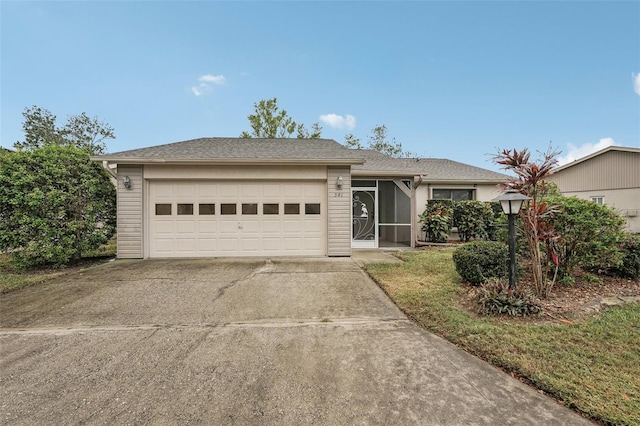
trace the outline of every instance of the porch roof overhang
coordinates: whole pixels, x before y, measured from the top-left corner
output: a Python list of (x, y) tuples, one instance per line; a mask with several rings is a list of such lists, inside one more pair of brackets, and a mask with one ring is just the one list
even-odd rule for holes
[(382, 170), (378, 171), (374, 170), (352, 170), (351, 175), (356, 178), (368, 178), (372, 179), (395, 178), (415, 178), (419, 176), (425, 177), (427, 175), (423, 174), (415, 173), (403, 171), (396, 171)]

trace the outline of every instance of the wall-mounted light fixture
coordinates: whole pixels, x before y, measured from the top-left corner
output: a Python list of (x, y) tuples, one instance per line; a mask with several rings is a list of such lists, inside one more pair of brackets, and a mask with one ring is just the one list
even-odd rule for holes
[(338, 176), (336, 183), (337, 190), (338, 189), (342, 189), (343, 185), (343, 178), (342, 176)]
[(125, 188), (127, 189), (131, 189), (132, 187), (132, 183), (129, 177), (130, 176), (124, 176), (123, 179), (123, 183)]

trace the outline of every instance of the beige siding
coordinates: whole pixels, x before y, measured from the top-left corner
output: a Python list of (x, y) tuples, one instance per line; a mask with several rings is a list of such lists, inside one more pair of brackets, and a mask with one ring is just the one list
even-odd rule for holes
[[(330, 167), (327, 172), (328, 184), (328, 256), (351, 256), (351, 183), (350, 168), (346, 167), (342, 168), (334, 168)], [(336, 184), (339, 176), (343, 177), (343, 184), (342, 189), (337, 189)]]
[(636, 188), (640, 188), (640, 153), (636, 152), (608, 151), (602, 154), (556, 172), (549, 180), (557, 183), (561, 193), (579, 191)]
[(640, 233), (640, 188), (631, 188), (627, 189), (607, 190), (574, 191), (570, 192), (563, 191), (564, 196), (575, 196), (583, 199), (590, 200), (594, 197), (603, 197), (604, 204), (616, 210), (620, 215), (626, 219), (625, 231), (636, 233)]
[[(141, 165), (119, 165), (117, 169), (118, 182), (117, 185), (117, 191), (118, 195), (117, 200), (117, 254), (118, 258), (143, 258), (143, 178)], [(132, 183), (132, 188), (127, 190), (124, 186), (123, 181), (123, 176), (129, 176)]]

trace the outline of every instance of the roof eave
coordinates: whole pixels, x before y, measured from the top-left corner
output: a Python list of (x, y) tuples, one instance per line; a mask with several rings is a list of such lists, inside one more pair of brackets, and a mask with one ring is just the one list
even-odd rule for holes
[(402, 177), (425, 176), (425, 173), (410, 172), (394, 171), (387, 171), (365, 170), (352, 170), (351, 175), (355, 177)]
[(421, 184), (439, 183), (437, 184), (500, 184), (506, 181), (502, 179), (474, 179), (470, 178), (464, 179), (432, 179), (427, 175)]
[(361, 165), (366, 161), (362, 159), (282, 159), (256, 158), (233, 158), (223, 159), (219, 158), (209, 159), (188, 159), (166, 158), (130, 158), (111, 157), (107, 156), (92, 157), (91, 161), (106, 161), (110, 163), (125, 164), (152, 164), (175, 165), (250, 165), (254, 166), (259, 165), (317, 165), (330, 166)]

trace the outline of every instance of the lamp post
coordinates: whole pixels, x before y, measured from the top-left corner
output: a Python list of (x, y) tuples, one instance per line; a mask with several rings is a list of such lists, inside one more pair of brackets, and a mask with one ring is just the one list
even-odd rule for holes
[(508, 233), (510, 260), (509, 271), (509, 288), (511, 289), (515, 288), (516, 282), (516, 258), (515, 254), (516, 248), (515, 223), (515, 217), (519, 212), (524, 201), (531, 199), (515, 190), (508, 190), (493, 200), (494, 201), (499, 201), (501, 205), (504, 214), (506, 214), (508, 218)]

